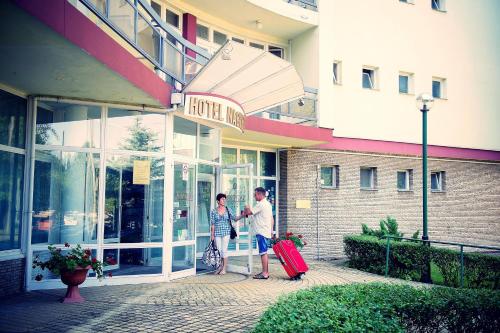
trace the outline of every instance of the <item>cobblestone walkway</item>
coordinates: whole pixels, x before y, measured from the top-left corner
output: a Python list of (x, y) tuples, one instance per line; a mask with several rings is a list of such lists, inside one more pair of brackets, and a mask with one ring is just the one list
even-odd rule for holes
[[(249, 332), (256, 323), (262, 312), (281, 295), (316, 285), (380, 281), (399, 283), (401, 280), (394, 280), (350, 269), (334, 263), (326, 262), (310, 262), (310, 271), (303, 280), (295, 281), (289, 280), (278, 262), (272, 259), (270, 266), (271, 278), (267, 280), (255, 280), (250, 277), (231, 273), (223, 276), (209, 275), (200, 275), (163, 283), (81, 288), (81, 295), (86, 298), (86, 303), (65, 305), (57, 302), (66, 291), (62, 289), (31, 292), (0, 300), (0, 332), (240, 332)], [(260, 269), (260, 264), (256, 262), (255, 269)]]

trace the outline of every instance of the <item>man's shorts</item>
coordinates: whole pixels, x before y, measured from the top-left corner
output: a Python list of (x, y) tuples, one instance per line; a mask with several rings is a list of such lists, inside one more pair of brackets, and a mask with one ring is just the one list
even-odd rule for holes
[(263, 256), (261, 255), (267, 254), (268, 249), (269, 245), (270, 239), (263, 236), (259, 234), (257, 234), (256, 237), (257, 242), (259, 251), (259, 255)]

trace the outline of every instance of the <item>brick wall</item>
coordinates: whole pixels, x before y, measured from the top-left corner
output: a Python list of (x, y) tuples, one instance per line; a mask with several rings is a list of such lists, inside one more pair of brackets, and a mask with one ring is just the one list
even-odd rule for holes
[(0, 261), (0, 297), (20, 292), (23, 288), (24, 275), (25, 263), (25, 259), (16, 259), (12, 260)]
[[(398, 221), (400, 230), (409, 237), (418, 229), (422, 236), (422, 194), (421, 185), (422, 179), (420, 159), (350, 154), (337, 152), (324, 152), (292, 150), (280, 152), (280, 207), (281, 229), (303, 234), (309, 244), (302, 252), (307, 257), (316, 256), (319, 243), (319, 253), (321, 258), (343, 257), (343, 236), (349, 234), (360, 234), (362, 222), (373, 228), (378, 227), (379, 220), (389, 215)], [(428, 171), (446, 171), (445, 193), (428, 193), (428, 226), (430, 239), (487, 245), (500, 246), (500, 164), (476, 163), (468, 161), (428, 160)], [(317, 204), (316, 180), (318, 164), (325, 165), (339, 165), (339, 189), (319, 189), (319, 206)], [(377, 167), (377, 191), (360, 190), (360, 166)], [(413, 169), (413, 191), (401, 192), (397, 190), (397, 170)], [(294, 202), (298, 199), (311, 200), (311, 209), (297, 209)], [(317, 239), (317, 207), (319, 207), (319, 241)], [(430, 190), (430, 175), (428, 178)]]

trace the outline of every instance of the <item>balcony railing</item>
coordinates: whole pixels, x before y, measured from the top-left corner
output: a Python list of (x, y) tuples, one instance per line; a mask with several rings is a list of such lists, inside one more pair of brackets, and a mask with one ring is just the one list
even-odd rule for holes
[(176, 82), (186, 85), (208, 61), (211, 57), (206, 51), (185, 39), (173, 28), (167, 25), (158, 15), (146, 0), (78, 0), (100, 20), (122, 38), (158, 70), (166, 75), (166, 81), (179, 88)]
[(307, 9), (315, 11), (318, 11), (317, 0), (282, 0), (288, 3), (296, 5), (301, 7)]
[(260, 117), (277, 120), (290, 123), (312, 126), (317, 126), (317, 89), (305, 87), (305, 96), (300, 100), (293, 101), (282, 105), (271, 108), (257, 114), (255, 115)]

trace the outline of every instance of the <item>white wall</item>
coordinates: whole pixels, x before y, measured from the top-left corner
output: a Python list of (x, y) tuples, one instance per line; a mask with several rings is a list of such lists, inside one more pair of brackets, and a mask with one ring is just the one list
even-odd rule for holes
[[(421, 115), (415, 105), (415, 96), (398, 94), (398, 72), (405, 71), (414, 73), (415, 93), (431, 92), (433, 76), (447, 78), (447, 100), (437, 100), (429, 114), (429, 144), (447, 146), (500, 150), (500, 23), (500, 0), (446, 0), (446, 13), (434, 11), (430, 7), (430, 0), (414, 0), (415, 4), (406, 4), (396, 0), (322, 0), (320, 4), (319, 53), (320, 127), (334, 128), (335, 136), (421, 143)], [(361, 72), (363, 64), (379, 67), (380, 90), (364, 90), (361, 85)], [(342, 85), (332, 85), (332, 60), (342, 60)]]
[(319, 59), (317, 55), (317, 51), (319, 47), (319, 28), (312, 28), (290, 41), (291, 59), (292, 64), (295, 66), (302, 78), (304, 86), (317, 89), (319, 82)]

